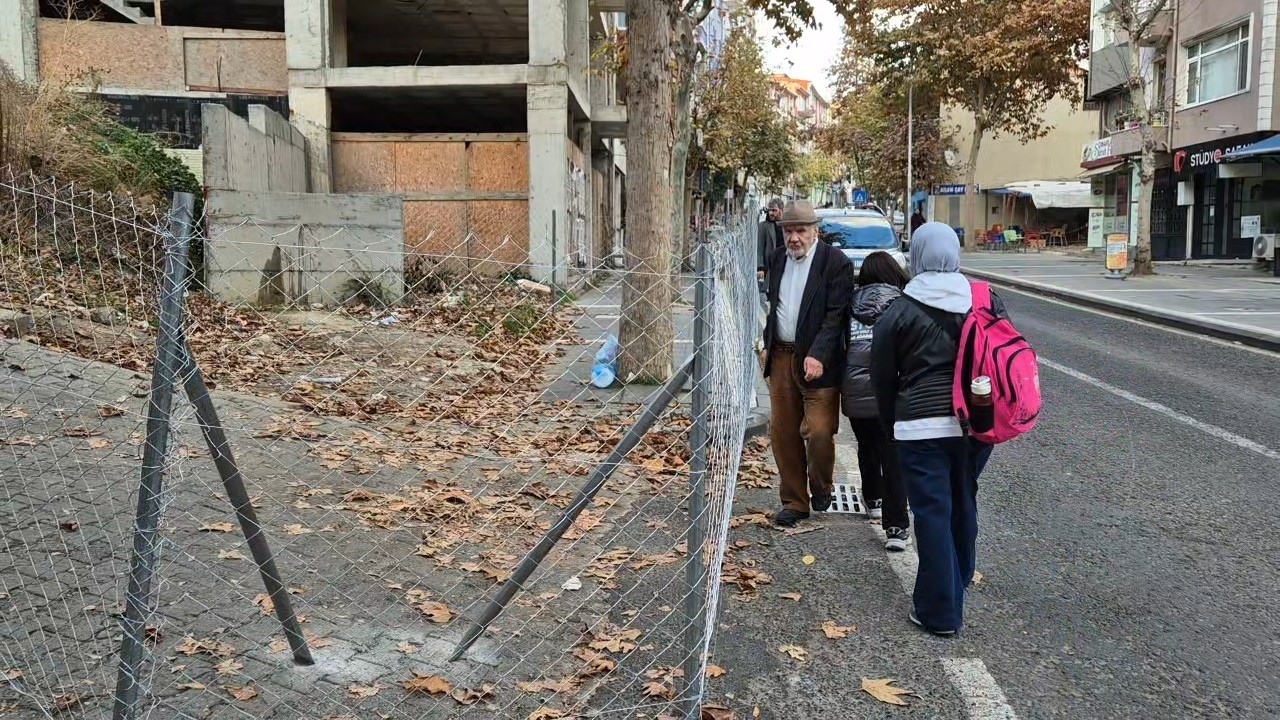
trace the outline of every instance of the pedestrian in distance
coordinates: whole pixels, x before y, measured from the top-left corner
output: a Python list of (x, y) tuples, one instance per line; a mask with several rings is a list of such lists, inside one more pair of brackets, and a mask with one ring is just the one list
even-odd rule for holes
[[(972, 286), (960, 272), (959, 241), (953, 228), (933, 221), (918, 228), (910, 247), (911, 278), (902, 297), (888, 308), (873, 327), (871, 378), (881, 420), (894, 439), (914, 521), (919, 564), (913, 595), (911, 621), (935, 635), (952, 636), (963, 626), (964, 595), (974, 576), (977, 531), (976, 485), (993, 449), (969, 436), (954, 412), (953, 387), (961, 330), (974, 302)], [(1003, 318), (1003, 306), (993, 294), (990, 309)]]
[(827, 511), (832, 501), (835, 450), (834, 438), (839, 426), (840, 388), (844, 372), (848, 311), (853, 278), (852, 264), (840, 250), (818, 240), (818, 218), (810, 201), (789, 202), (778, 219), (785, 233), (785, 246), (776, 250), (769, 262), (766, 323), (764, 331), (764, 377), (768, 379), (771, 403), (770, 438), (780, 477), (781, 510), (774, 517), (775, 524), (787, 528), (810, 516), (810, 511)]
[(766, 274), (771, 260), (779, 248), (783, 247), (784, 241), (783, 228), (777, 223), (784, 208), (783, 200), (774, 197), (767, 205), (765, 219), (758, 224), (757, 233), (757, 279), (762, 283), (766, 281)]
[(851, 306), (846, 367), (842, 391), (842, 409), (856, 438), (858, 463), (862, 482), (862, 498), (869, 518), (883, 522), (886, 536), (885, 549), (891, 551), (904, 551), (908, 546), (910, 522), (906, 493), (891, 433), (882, 425), (871, 379), (871, 356), (873, 327), (888, 308), (900, 298), (909, 278), (892, 256), (882, 250), (867, 255), (858, 274)]

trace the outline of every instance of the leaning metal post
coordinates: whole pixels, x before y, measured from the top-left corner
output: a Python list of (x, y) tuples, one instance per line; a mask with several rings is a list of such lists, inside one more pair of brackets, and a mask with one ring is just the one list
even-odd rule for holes
[(190, 193), (175, 193), (170, 218), (170, 231), (164, 235), (165, 269), (159, 308), (157, 352), (153, 370), (135, 527), (131, 569), (125, 601), (122, 641), (113, 715), (115, 720), (131, 720), (136, 717), (139, 685), (138, 680), (145, 640), (145, 620), (152, 604), (164, 468), (168, 447), (173, 392), (181, 358), (183, 299), (187, 283), (187, 257), (190, 238), (194, 199)]
[(686, 591), (684, 609), (686, 619), (684, 673), (686, 685), (684, 717), (690, 720), (699, 719), (702, 688), (703, 649), (706, 629), (705, 609), (707, 574), (704, 549), (706, 533), (706, 491), (707, 455), (709, 439), (708, 418), (708, 375), (711, 367), (709, 342), (711, 330), (710, 253), (707, 243), (703, 237), (695, 249), (695, 294), (693, 328), (693, 367), (691, 401), (692, 423), (689, 435), (691, 454), (688, 505), (689, 521), (686, 537)]
[(290, 596), (277, 568), (265, 533), (259, 524), (230, 445), (195, 359), (189, 348), (183, 345), (182, 378), (187, 396), (194, 406), (198, 422), (254, 559), (277, 616), (282, 625), (296, 662), (311, 666), (314, 662), (291, 604)]
[(693, 362), (692, 358), (683, 363), (663, 387), (651, 395), (640, 417), (602, 464), (596, 468), (558, 520), (544, 535), (537, 544), (521, 561), (510, 578), (501, 586), (469, 629), (450, 657), (451, 662), (460, 659), (492, 622), (505, 608), (550, 551), (601, 489), (606, 481), (667, 408), (679, 390), (689, 379)]

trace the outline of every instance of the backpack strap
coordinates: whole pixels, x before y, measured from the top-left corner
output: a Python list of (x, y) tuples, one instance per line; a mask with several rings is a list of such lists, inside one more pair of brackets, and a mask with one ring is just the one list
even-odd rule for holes
[(980, 281), (970, 281), (970, 285), (972, 297), (972, 310), (990, 310), (992, 306), (992, 301), (989, 283)]
[(920, 309), (941, 329), (951, 338), (959, 349), (960, 339), (963, 320), (952, 314), (925, 304), (913, 297), (904, 293), (903, 297), (909, 300)]

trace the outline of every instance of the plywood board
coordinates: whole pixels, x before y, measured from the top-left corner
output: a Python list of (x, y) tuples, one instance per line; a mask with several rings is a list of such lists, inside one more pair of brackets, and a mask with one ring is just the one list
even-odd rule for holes
[(185, 38), (183, 42), (186, 84), (196, 90), (286, 92), (288, 87), (284, 40), (271, 38), (232, 38)]
[(466, 189), (465, 174), (465, 143), (414, 142), (395, 143), (396, 190), (404, 192), (424, 192), (459, 191)]
[(171, 41), (173, 29), (158, 26), (127, 23), (87, 22), (39, 18), (38, 25), (39, 60), (42, 78), (65, 81), (88, 82), (90, 74), (105, 87), (127, 88), (141, 90), (186, 90), (180, 46)]
[(392, 192), (396, 191), (395, 174), (395, 145), (391, 143), (343, 142), (331, 142), (331, 156), (334, 192), (360, 193), (375, 192)]
[(469, 189), (476, 191), (494, 191), (527, 192), (529, 187), (529, 167), (528, 144), (524, 142), (475, 142), (470, 144), (468, 149)]
[(528, 262), (529, 246), (528, 201), (473, 201), (468, 204), (469, 222), (474, 239), (472, 247), (476, 261), (473, 267), (477, 273), (485, 275), (497, 275), (517, 269)]
[(424, 262), (430, 265), (441, 266), (456, 271), (466, 271), (470, 265), (468, 258), (469, 241), (465, 222), (466, 202), (405, 201), (403, 210), (406, 263)]

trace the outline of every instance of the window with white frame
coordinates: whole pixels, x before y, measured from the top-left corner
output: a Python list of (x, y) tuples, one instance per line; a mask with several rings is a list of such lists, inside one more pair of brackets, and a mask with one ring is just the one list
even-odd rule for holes
[(1208, 102), (1243, 91), (1248, 87), (1250, 55), (1249, 50), (1249, 25), (1245, 24), (1219, 34), (1186, 45), (1187, 69), (1187, 104), (1194, 104)]

